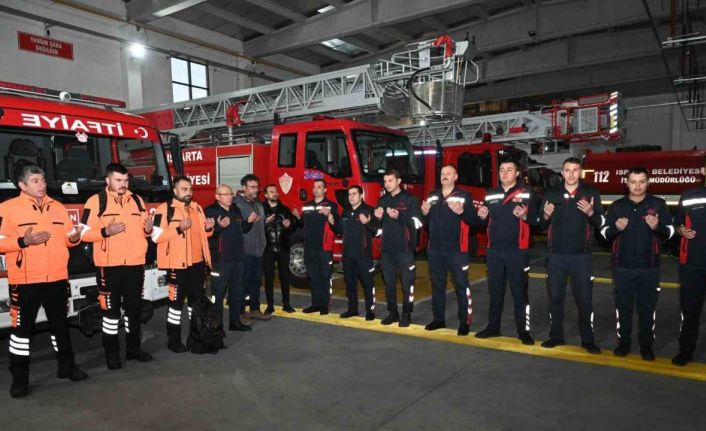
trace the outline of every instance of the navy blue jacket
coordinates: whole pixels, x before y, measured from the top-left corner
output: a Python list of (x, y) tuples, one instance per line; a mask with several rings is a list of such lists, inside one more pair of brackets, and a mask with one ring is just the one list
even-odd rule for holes
[[(381, 220), (382, 227), (382, 252), (387, 254), (406, 253), (413, 253), (416, 251), (417, 231), (422, 225), (422, 217), (419, 203), (416, 197), (405, 190), (401, 190), (397, 195), (393, 196), (389, 193), (385, 193), (378, 201), (376, 208), (383, 208), (385, 211)], [(399, 215), (397, 219), (390, 218), (386, 211), (389, 207), (399, 210)]]
[[(206, 217), (213, 218), (216, 222), (214, 226), (214, 233), (208, 240), (212, 263), (228, 263), (243, 260), (245, 256), (243, 245), (243, 234), (247, 232), (251, 229), (252, 225), (243, 218), (240, 211), (236, 205), (232, 204), (228, 210), (224, 209), (217, 201), (204, 209)], [(230, 217), (230, 223), (226, 228), (222, 228), (218, 223), (218, 217)]]
[[(302, 214), (300, 224), (304, 229), (304, 246), (305, 252), (312, 251), (332, 251), (335, 241), (335, 234), (342, 234), (342, 227), (341, 220), (337, 204), (325, 198), (318, 203), (314, 200), (305, 203), (302, 209)], [(329, 224), (327, 218), (319, 213), (319, 209), (324, 206), (329, 207), (334, 218), (334, 225)]]
[(694, 230), (698, 233), (693, 239), (681, 238), (680, 247), (680, 263), (700, 267), (706, 267), (706, 187), (701, 186), (682, 193), (676, 213), (674, 222), (675, 226), (683, 226)]
[[(600, 194), (596, 189), (585, 184), (581, 181), (573, 195), (567, 191), (563, 183), (558, 187), (550, 189), (546, 192), (540, 208), (541, 213), (540, 224), (543, 229), (547, 229), (547, 248), (550, 253), (581, 254), (591, 254), (591, 241), (593, 229), (601, 227), (605, 220)], [(593, 216), (589, 217), (579, 210), (577, 203), (581, 200), (589, 202), (593, 199)], [(544, 205), (548, 202), (555, 205), (555, 209), (549, 221), (544, 219), (543, 212)]]
[[(363, 202), (354, 210), (350, 206), (345, 208), (342, 215), (343, 231), (343, 254), (344, 258), (372, 258), (372, 244), (373, 238), (377, 233), (380, 224), (373, 214), (375, 209)], [(370, 221), (364, 225), (359, 221), (359, 214), (364, 214), (368, 217), (371, 217)]]
[[(674, 234), (675, 230), (672, 224), (672, 217), (664, 200), (649, 194), (641, 202), (635, 203), (626, 196), (613, 203), (607, 211), (605, 224), (601, 229), (601, 233), (607, 240), (612, 241), (612, 262), (614, 267), (634, 269), (647, 268), (658, 268), (660, 264), (659, 254), (660, 254), (661, 241), (671, 238)], [(654, 232), (645, 221), (646, 215), (658, 215), (660, 221)], [(628, 225), (621, 233), (615, 225), (616, 220), (623, 217), (629, 218)]]
[[(489, 214), (486, 220), (487, 226), (488, 248), (496, 250), (527, 250), (530, 242), (530, 226), (538, 225), (541, 214), (538, 209), (538, 204), (529, 187), (518, 183), (506, 192), (502, 187), (488, 189), (485, 198), (485, 205), (489, 210)], [(527, 220), (519, 219), (513, 214), (514, 208), (521, 205), (528, 206)]]
[[(468, 253), (470, 227), (482, 225), (482, 221), (478, 216), (473, 204), (472, 195), (465, 191), (455, 187), (448, 196), (444, 197), (441, 189), (432, 192), (426, 200), (431, 206), (429, 213), (422, 219), (429, 232), (429, 251), (458, 252)], [(448, 203), (454, 201), (463, 203), (463, 212), (460, 216), (451, 210)]]

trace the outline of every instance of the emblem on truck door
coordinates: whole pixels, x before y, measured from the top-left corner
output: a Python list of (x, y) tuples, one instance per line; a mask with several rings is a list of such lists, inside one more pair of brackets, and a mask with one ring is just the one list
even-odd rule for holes
[(281, 189), (284, 194), (288, 194), (291, 188), (293, 182), (293, 178), (286, 173), (283, 174), (283, 175), (279, 177), (279, 184)]

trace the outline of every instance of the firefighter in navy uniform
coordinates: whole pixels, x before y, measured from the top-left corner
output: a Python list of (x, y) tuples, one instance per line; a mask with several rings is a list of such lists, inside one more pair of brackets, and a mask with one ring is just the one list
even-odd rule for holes
[(543, 212), (540, 224), (547, 232), (547, 255), (549, 310), (551, 328), (548, 340), (542, 342), (542, 347), (549, 348), (565, 344), (563, 325), (564, 302), (566, 295), (567, 278), (570, 277), (573, 294), (578, 308), (579, 328), (583, 348), (590, 353), (598, 354), (602, 351), (596, 346), (593, 331), (592, 290), (593, 292), (593, 270), (591, 250), (591, 239), (593, 230), (602, 226), (604, 220), (600, 194), (596, 189), (585, 184), (580, 180), (582, 168), (580, 159), (571, 157), (565, 160), (561, 171), (564, 181), (561, 185), (546, 192), (542, 206)]
[[(400, 327), (409, 327), (414, 300), (414, 285), (416, 274), (415, 254), (417, 239), (417, 232), (422, 226), (420, 206), (416, 197), (401, 188), (401, 177), (399, 171), (392, 169), (386, 172), (383, 177), (383, 185), (386, 192), (378, 201), (374, 214), (377, 219), (382, 221), (382, 249), (381, 264), (385, 285), (388, 314), (381, 323), (386, 326), (398, 321)], [(401, 280), (403, 299), (402, 315), (399, 314), (396, 296), (396, 284), (398, 275)]]
[(528, 280), (529, 262), (527, 250), (529, 246), (530, 234), (530, 225), (537, 225), (539, 221), (538, 205), (528, 187), (518, 182), (520, 171), (520, 164), (514, 160), (503, 160), (499, 167), (501, 187), (487, 190), (484, 204), (478, 212), (479, 217), (487, 222), (488, 243), (486, 260), (490, 300), (489, 320), (487, 328), (476, 334), (476, 338), (500, 337), (501, 322), (506, 286), (508, 282), (513, 297), (515, 322), (519, 340), (526, 345), (533, 345), (534, 341), (530, 334), (530, 308), (528, 296)]
[(295, 208), (292, 213), (299, 221), (304, 230), (304, 262), (310, 280), (311, 300), (311, 305), (301, 311), (305, 313), (312, 313), (318, 311), (322, 315), (328, 314), (332, 287), (333, 248), (336, 234), (342, 234), (342, 226), (337, 204), (325, 198), (326, 184), (322, 178), (314, 181), (312, 192), (314, 199), (304, 204), (301, 215)]
[(433, 321), (426, 325), (425, 329), (430, 331), (446, 327), (445, 317), (447, 276), (450, 270), (456, 294), (458, 309), (459, 327), (457, 333), (462, 336), (468, 335), (472, 317), (472, 301), (468, 278), (469, 260), (468, 252), (470, 227), (482, 224), (473, 205), (471, 194), (455, 187), (458, 176), (456, 167), (452, 165), (442, 166), (440, 175), (441, 189), (434, 191), (420, 207), (430, 236), (427, 254), (428, 258), (429, 274), (432, 286), (432, 299)]
[(112, 163), (106, 166), (106, 190), (90, 197), (84, 207), (82, 222), (86, 224), (82, 237), (83, 241), (93, 243), (93, 257), (97, 270), (97, 279), (99, 286), (99, 303), (102, 313), (103, 344), (107, 368), (112, 370), (121, 368), (120, 349), (118, 334), (118, 327), (121, 316), (121, 307), (125, 308), (124, 324), (126, 335), (126, 358), (145, 362), (151, 361), (153, 356), (141, 349), (140, 318), (145, 269), (144, 267), (148, 244), (147, 239), (153, 228), (153, 221), (148, 215), (141, 197), (128, 191), (129, 174), (127, 170), (122, 164)]
[(642, 360), (652, 361), (656, 358), (653, 351), (655, 314), (658, 298), (660, 275), (660, 242), (672, 237), (675, 232), (672, 222), (672, 218), (664, 200), (647, 193), (649, 178), (647, 170), (641, 166), (629, 169), (626, 175), (629, 194), (613, 203), (607, 211), (605, 223), (600, 232), (607, 240), (612, 241), (612, 258), (617, 320), (618, 345), (614, 351), (615, 356), (625, 356), (630, 353), (633, 312), (636, 304), (639, 324), (639, 343)]
[(700, 315), (702, 310), (706, 293), (706, 187), (700, 187), (686, 191), (682, 194), (675, 218), (675, 223), (678, 232), (681, 237), (680, 252), (680, 293), (681, 311), (683, 318), (679, 340), (679, 353), (671, 360), (674, 365), (683, 366), (692, 361), (698, 335)]
[(49, 323), (52, 343), (58, 363), (57, 377), (78, 381), (86, 379), (88, 375), (75, 365), (67, 319), (67, 303), (69, 295), (68, 273), (69, 247), (77, 245), (80, 241), (81, 226), (74, 228), (65, 207), (47, 196), (45, 174), (38, 166), (26, 166), (17, 178), (21, 194), (0, 204), (0, 253), (5, 253), (8, 276), (12, 325), (9, 346), (10, 371), (13, 377), (9, 394), (14, 398), (26, 396), (29, 392), (30, 343), (34, 332), (35, 322), (40, 306), (44, 308)]
[(213, 233), (215, 222), (214, 218), (207, 218), (201, 206), (192, 201), (192, 184), (190, 178), (178, 176), (173, 179), (173, 198), (158, 207), (154, 216), (154, 223), (152, 238), (157, 245), (157, 259), (158, 267), (167, 271), (168, 295), (169, 304), (166, 324), (169, 350), (175, 353), (182, 353), (188, 350), (181, 340), (181, 314), (185, 298), (192, 303), (205, 298), (204, 288), (205, 276), (211, 265), (211, 259), (208, 239)]
[(372, 256), (372, 250), (373, 238), (377, 232), (379, 224), (373, 215), (374, 209), (363, 201), (363, 189), (357, 185), (348, 188), (348, 197), (350, 206), (345, 208), (342, 215), (343, 227), (343, 261), (344, 275), (348, 305), (347, 311), (341, 314), (341, 319), (359, 315), (358, 308), (358, 292), (357, 285), (359, 279), (363, 287), (365, 302), (365, 319), (370, 321), (375, 319), (375, 299), (374, 276), (375, 267)]

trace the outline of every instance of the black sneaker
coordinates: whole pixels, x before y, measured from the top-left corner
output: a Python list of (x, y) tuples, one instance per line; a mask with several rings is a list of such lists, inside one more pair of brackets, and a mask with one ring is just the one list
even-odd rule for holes
[(400, 318), (398, 327), (409, 327), (411, 322), (411, 313), (407, 312), (403, 312)]
[(328, 315), (329, 313), (329, 308), (325, 306), (323, 307), (319, 307), (320, 316), (321, 315)]
[(553, 348), (557, 346), (565, 345), (565, 341), (564, 340), (556, 339), (551, 339), (551, 338), (541, 343), (541, 347), (548, 348)]
[(400, 318), (398, 313), (391, 313), (381, 321), (382, 326), (383, 325), (391, 325), (392, 323), (399, 322)]
[(518, 335), (518, 339), (525, 345), (534, 345), (535, 343), (534, 339), (531, 336), (529, 332), (523, 332)]
[(263, 314), (269, 315), (274, 313), (275, 310), (273, 305), (269, 304), (268, 305), (265, 310)]
[(624, 357), (631, 353), (631, 349), (630, 344), (626, 343), (619, 343), (617, 347), (614, 349), (613, 354), (616, 356), (620, 357)]
[(340, 314), (339, 317), (344, 319), (352, 317), (357, 316), (359, 315), (357, 311), (348, 310), (345, 312)]
[(290, 313), (294, 313), (296, 310), (289, 304), (284, 304), (282, 310), (285, 312)]
[(302, 312), (306, 314), (315, 313), (313, 312), (319, 311), (319, 307), (318, 306), (310, 305), (310, 306), (303, 309)]
[(640, 350), (641, 358), (646, 361), (655, 361), (656, 357), (651, 346), (640, 346)]
[(368, 311), (370, 312), (366, 312), (365, 320), (367, 321), (371, 321), (375, 319), (375, 314), (376, 313)]
[(244, 332), (253, 330), (252, 329), (252, 327), (248, 325), (245, 325), (241, 323), (230, 323), (228, 327), (229, 331), (239, 331)]
[(187, 351), (187, 350), (186, 346), (180, 341), (176, 341), (178, 342), (172, 342), (168, 343), (168, 349), (175, 353), (183, 353)]
[(444, 321), (438, 321), (434, 320), (425, 326), (425, 330), (430, 331), (432, 331), (443, 328), (446, 328), (446, 325)]
[(686, 365), (694, 360), (693, 355), (693, 353), (685, 352), (680, 352), (679, 354), (675, 356), (672, 360), (672, 364), (676, 366), (686, 366)]
[(496, 337), (500, 337), (501, 335), (500, 331), (488, 328), (487, 328), (475, 334), (475, 338), (483, 339)]
[(470, 332), (469, 324), (463, 323), (461, 324), (460, 324), (458, 329), (457, 331), (457, 335), (462, 336), (467, 336)]
[(140, 362), (149, 362), (153, 360), (152, 355), (139, 348), (135, 349), (128, 349), (126, 352), (126, 359), (130, 360), (134, 359)]
[(592, 343), (583, 343), (582, 342), (581, 347), (589, 353), (594, 354), (601, 354), (602, 352), (601, 350), (596, 344)]

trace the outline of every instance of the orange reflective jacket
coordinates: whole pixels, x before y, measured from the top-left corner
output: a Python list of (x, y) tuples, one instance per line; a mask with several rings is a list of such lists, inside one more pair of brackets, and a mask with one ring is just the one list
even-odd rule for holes
[[(85, 204), (82, 222), (86, 225), (82, 234), (82, 241), (94, 243), (93, 250), (93, 257), (95, 265), (99, 267), (131, 265), (144, 265), (147, 248), (147, 239), (144, 230), (144, 222), (148, 215), (143, 202), (140, 206), (135, 200), (141, 197), (128, 191), (122, 196), (106, 189), (107, 196), (105, 210), (99, 218), (99, 194), (91, 196)], [(124, 222), (127, 228), (123, 232), (110, 236), (103, 229), (113, 222)]]
[[(72, 233), (74, 228), (65, 206), (47, 196), (40, 205), (37, 200), (22, 192), (18, 197), (11, 199), (0, 204), (0, 252), (5, 252), (9, 284), (26, 284), (51, 282), (68, 279), (68, 264), (69, 254), (68, 247), (76, 246), (79, 242), (71, 243), (68, 236)], [(33, 233), (44, 231), (50, 232), (51, 236), (47, 242), (40, 244), (21, 247), (20, 240), (31, 226)]]
[[(205, 222), (206, 218), (203, 210), (196, 202), (191, 202), (187, 208), (183, 202), (173, 199), (171, 201), (161, 204), (157, 209), (155, 215), (155, 224), (152, 234), (152, 239), (157, 245), (157, 261), (159, 269), (182, 269), (197, 263), (193, 259), (195, 254), (192, 249), (192, 230), (199, 228), (201, 249), (202, 253), (198, 253), (210, 268), (211, 264), (210, 253), (207, 238), (212, 235), (213, 229), (205, 231)], [(191, 213), (192, 224), (190, 228), (183, 232), (178, 231), (179, 223), (190, 215)], [(173, 211), (172, 219), (168, 220), (167, 214), (168, 205), (172, 205)]]

